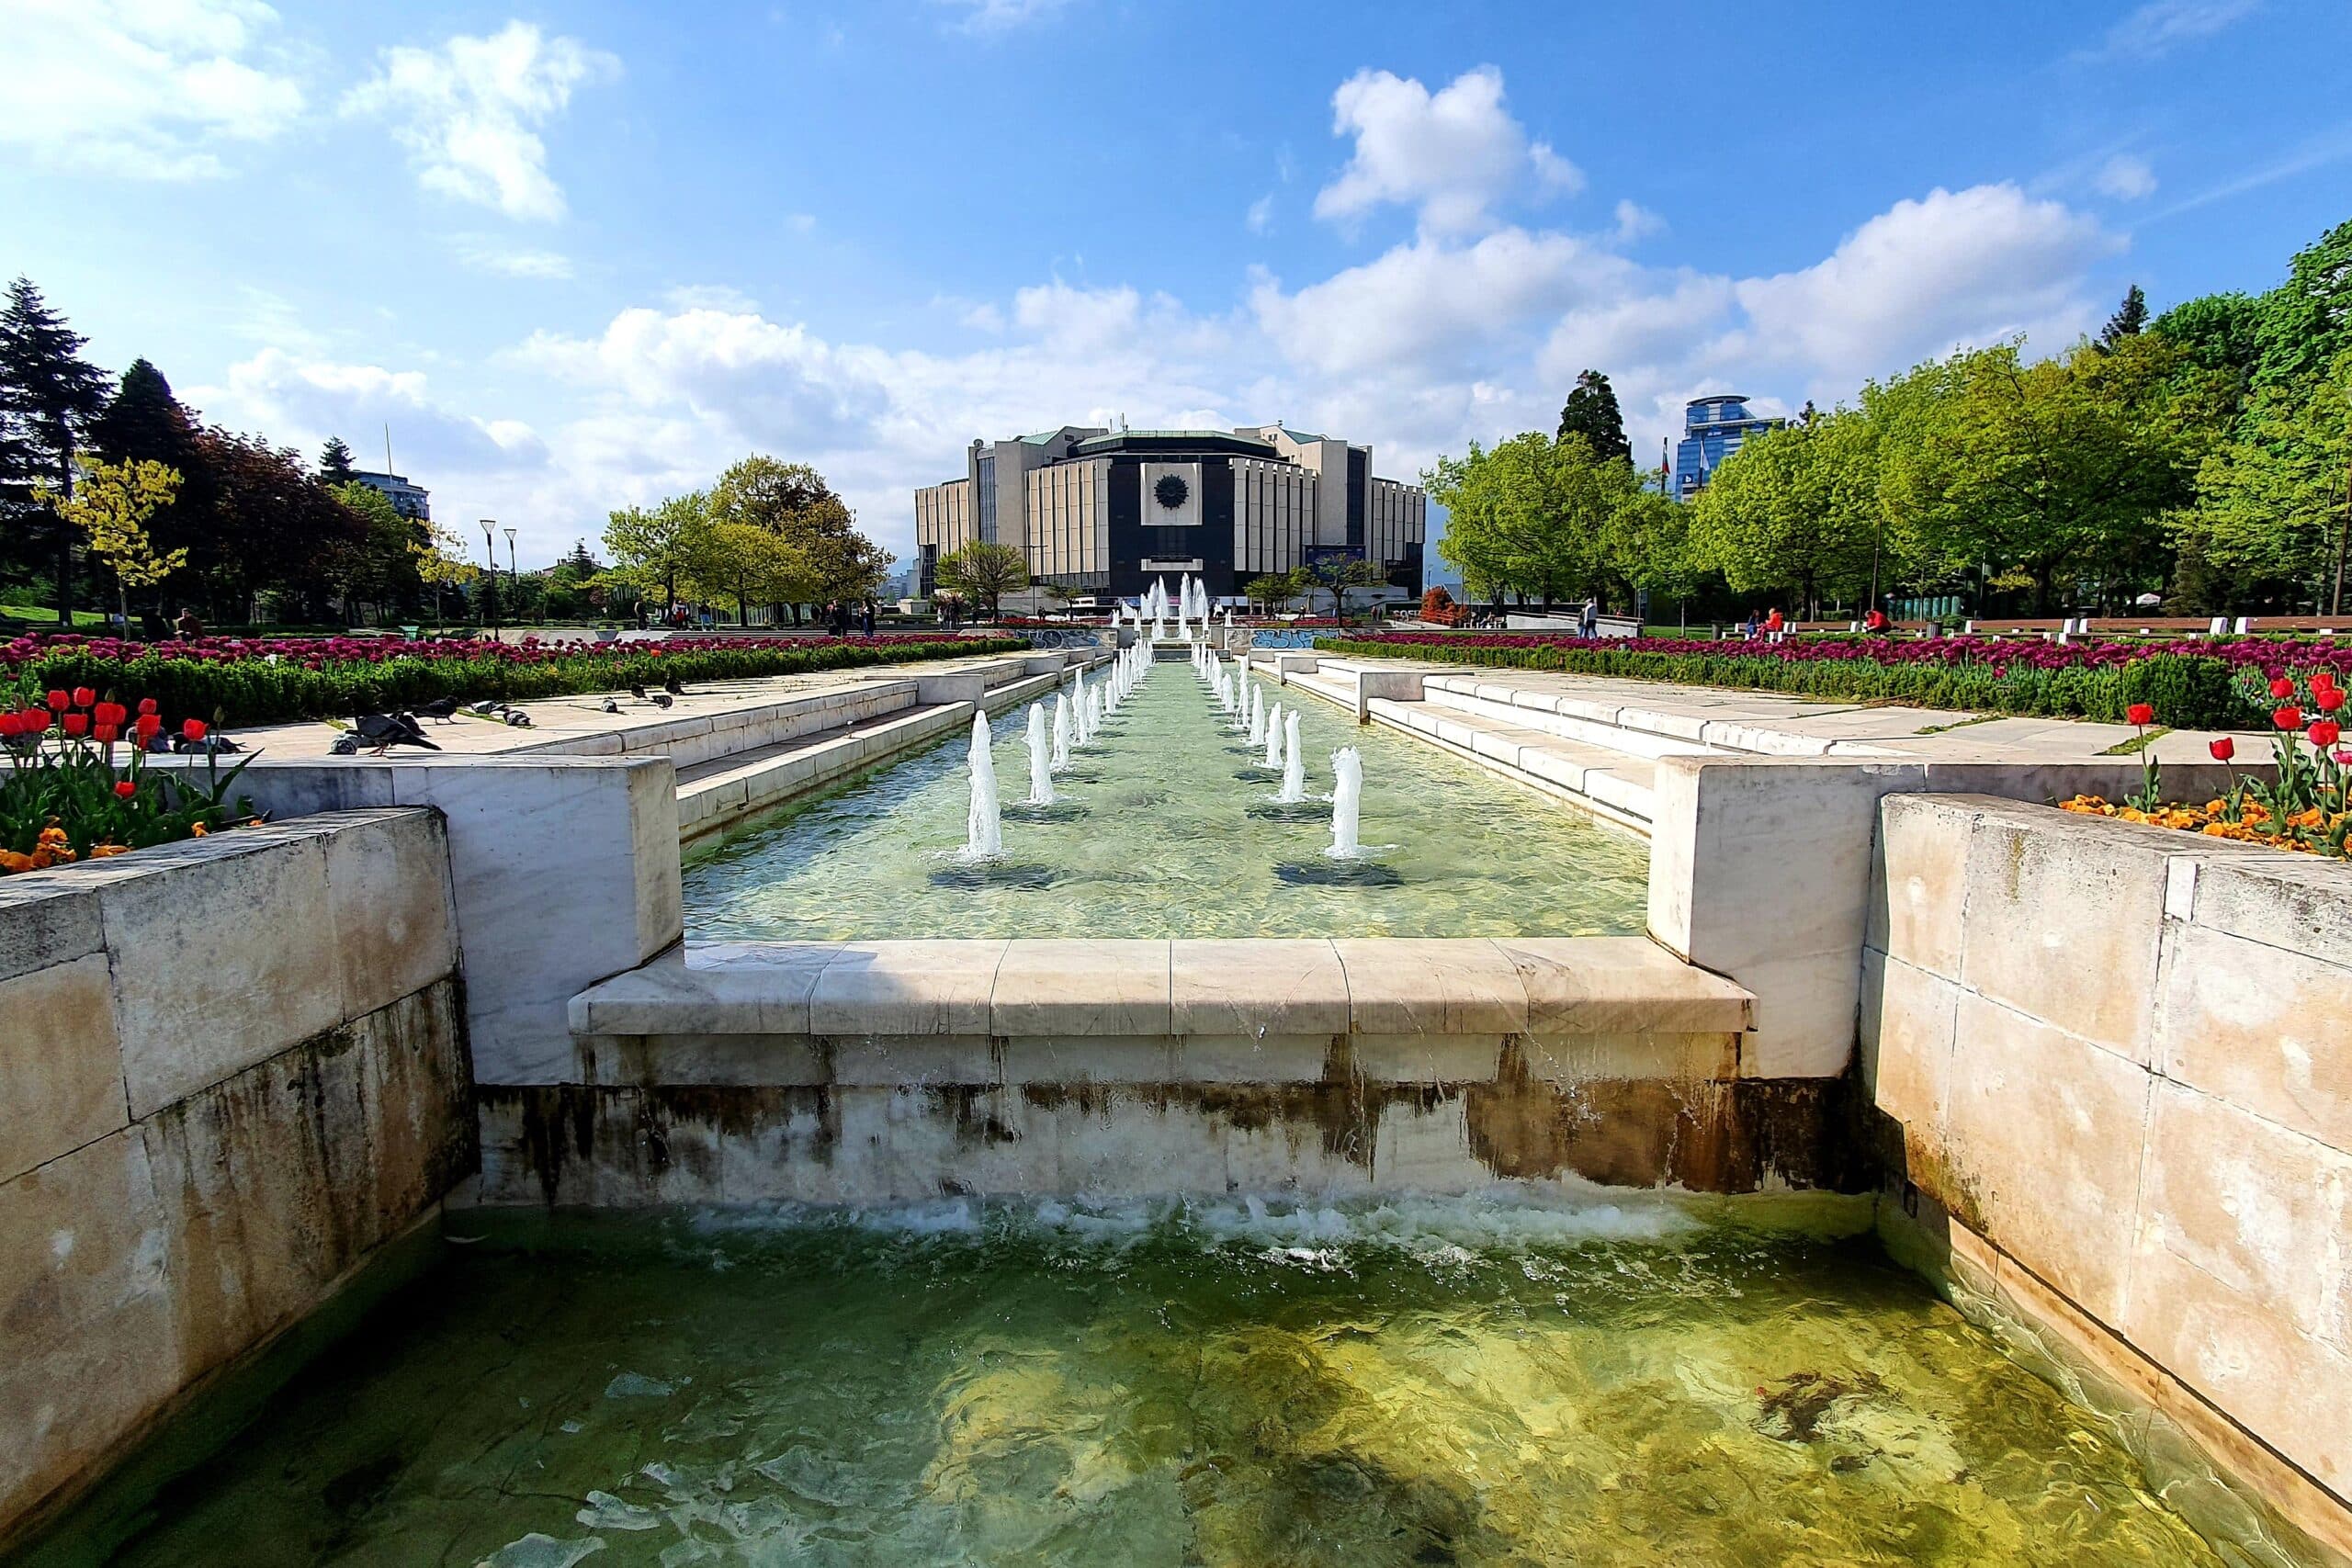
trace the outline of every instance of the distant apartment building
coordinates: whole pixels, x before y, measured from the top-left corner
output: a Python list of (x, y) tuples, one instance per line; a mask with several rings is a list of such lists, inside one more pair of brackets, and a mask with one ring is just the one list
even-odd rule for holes
[(1136, 596), (1156, 578), (1198, 577), (1214, 599), (1238, 600), (1248, 581), (1333, 556), (1370, 560), (1382, 566), (1393, 591), (1419, 592), (1428, 503), (1421, 488), (1371, 474), (1371, 447), (1272, 424), (1231, 430), (1117, 430), (1069, 426), (1005, 440), (975, 440), (967, 450), (967, 475), (915, 491), (917, 588), (930, 593), (939, 559), (975, 538), (1021, 548), (1033, 581), (1067, 589), (1078, 600)]
[(1676, 448), (1672, 492), (1677, 499), (1688, 499), (1705, 485), (1715, 469), (1752, 436), (1787, 424), (1785, 419), (1750, 414), (1745, 396), (1724, 394), (1692, 400), (1686, 406), (1686, 434)]
[(367, 485), (385, 494), (399, 515), (415, 521), (430, 521), (429, 491), (412, 483), (405, 476), (378, 471), (354, 470), (352, 477), (355, 481)]

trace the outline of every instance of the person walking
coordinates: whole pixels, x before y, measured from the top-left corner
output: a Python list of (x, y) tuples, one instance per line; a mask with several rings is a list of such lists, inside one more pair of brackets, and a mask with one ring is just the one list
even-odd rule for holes
[(1593, 597), (1588, 596), (1580, 608), (1578, 625), (1580, 637), (1589, 640), (1597, 636), (1598, 604)]
[(876, 607), (873, 600), (869, 597), (862, 604), (860, 620), (862, 635), (870, 639), (875, 636), (876, 626)]

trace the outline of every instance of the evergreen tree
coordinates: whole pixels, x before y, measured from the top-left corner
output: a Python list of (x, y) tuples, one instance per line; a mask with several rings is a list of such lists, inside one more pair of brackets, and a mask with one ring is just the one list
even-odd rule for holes
[(354, 481), (356, 472), (350, 449), (340, 437), (331, 435), (322, 447), (318, 464), (318, 475), (322, 482), (332, 488)]
[(557, 564), (557, 570), (570, 575), (574, 581), (584, 581), (600, 574), (605, 570), (582, 539), (576, 539), (574, 547)]
[(37, 482), (69, 499), (76, 474), (74, 462), (85, 428), (106, 402), (105, 377), (81, 356), (87, 339), (73, 331), (28, 278), (19, 276), (8, 286), (6, 306), (0, 310), (0, 513), (8, 543), (22, 549), (28, 562), (43, 564), (54, 570), (57, 615), (62, 626), (71, 625), (74, 534), (51, 506), (34, 501), (30, 491)]
[(2149, 316), (2144, 293), (2141, 287), (2135, 283), (2131, 285), (2120, 308), (2109, 320), (2098, 341), (2102, 350), (2111, 350), (2124, 338), (2138, 335), (2148, 323)]
[[(186, 550), (194, 555), (202, 531), (199, 523), (213, 503), (213, 487), (197, 440), (195, 417), (177, 400), (165, 377), (143, 356), (128, 367), (111, 399), (89, 428), (89, 445), (110, 464), (160, 463), (181, 476), (173, 498), (156, 509), (145, 525), (158, 552)], [(154, 584), (155, 610), (168, 619), (161, 584)]]
[(1621, 407), (1607, 375), (1589, 368), (1581, 372), (1562, 410), (1556, 435), (1563, 440), (1572, 434), (1583, 434), (1598, 458), (1630, 457), (1630, 446), (1625, 434)]

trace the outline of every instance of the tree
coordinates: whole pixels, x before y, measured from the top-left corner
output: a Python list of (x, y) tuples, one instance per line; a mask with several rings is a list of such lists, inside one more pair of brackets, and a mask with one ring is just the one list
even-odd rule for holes
[(198, 459), (210, 487), (204, 513), (193, 523), (189, 564), (208, 581), (216, 618), (251, 619), (255, 596), (266, 591), (282, 601), (281, 611), (305, 622), (324, 619), (344, 551), (366, 545), (367, 523), (318, 481), (298, 452), (214, 426), (205, 426), (194, 434)]
[(574, 581), (584, 582), (603, 572), (604, 568), (586, 545), (584, 538), (576, 539), (573, 548), (557, 562), (555, 570), (568, 574)]
[(2282, 583), (2332, 615), (2344, 613), (2347, 546), (2352, 544), (2352, 348), (2347, 348), (2309, 389), (2276, 383), (2256, 398), (2241, 436), (2208, 457), (2198, 474), (2198, 503), (2175, 519), (2185, 550), (2255, 582)]
[(30, 279), (19, 276), (9, 285), (7, 303), (0, 311), (0, 513), (7, 522), (6, 536), (53, 570), (56, 611), (61, 627), (72, 625), (74, 529), (64, 522), (54, 506), (32, 499), (36, 484), (62, 500), (72, 496), (84, 428), (105, 406), (105, 379), (81, 355), (87, 339), (71, 330), (63, 317), (50, 308)]
[(1028, 585), (1029, 576), (1022, 552), (1016, 547), (974, 539), (938, 559), (936, 570), (937, 582), (979, 604), (989, 618), (995, 618), (1002, 595), (1019, 592)]
[(1815, 616), (1825, 593), (1846, 600), (1874, 593), (1870, 579), (1883, 529), (1878, 513), (1875, 467), (1864, 415), (1841, 410), (1809, 425), (1790, 425), (1752, 438), (1723, 462), (1690, 505), (1690, 548), (1698, 561), (1722, 573), (1730, 587), (1739, 593), (1790, 592), (1794, 619)]
[(2131, 284), (2120, 309), (2110, 316), (2097, 342), (2102, 350), (2112, 350), (2123, 338), (2139, 335), (2148, 322), (2149, 315), (2144, 293), (2138, 284)]
[(34, 495), (85, 536), (90, 554), (105, 561), (117, 578), (119, 613), (128, 629), (128, 587), (154, 587), (187, 563), (187, 550), (156, 551), (145, 526), (148, 519), (173, 501), (181, 479), (176, 471), (148, 459), (111, 465), (84, 454), (75, 459), (82, 480), (70, 496), (38, 485)]
[(326, 570), (344, 599), (346, 619), (358, 622), (361, 605), (370, 602), (385, 607), (414, 600), (423, 582), (416, 547), (424, 535), (419, 525), (399, 513), (388, 496), (376, 488), (353, 479), (333, 488), (337, 502), (358, 520), (361, 527), (356, 536), (339, 542), (330, 553)]
[(410, 547), (412, 570), (431, 593), (433, 613), (436, 620), (445, 617), (444, 594), (451, 591), (460, 592), (479, 575), (481, 570), (466, 558), (466, 543), (442, 524), (426, 523), (412, 539)]
[(1573, 434), (1582, 434), (1599, 458), (1623, 457), (1630, 460), (1631, 451), (1617, 398), (1607, 376), (1589, 367), (1580, 373), (1563, 408), (1556, 434), (1563, 439)]
[(814, 468), (755, 453), (729, 467), (710, 491), (709, 511), (714, 524), (756, 526), (782, 540), (786, 552), (768, 577), (778, 607), (788, 605), (797, 625), (802, 604), (842, 595), (832, 581), (856, 573), (844, 568), (854, 553), (844, 543), (853, 531), (847, 509)]
[[(118, 464), (152, 460), (177, 472), (181, 479), (175, 497), (147, 521), (146, 529), (159, 551), (181, 550), (195, 557), (213, 505), (215, 488), (197, 440), (197, 419), (176, 399), (165, 377), (143, 356), (126, 368), (110, 400), (90, 426), (87, 444), (107, 461)], [(155, 609), (160, 619), (164, 609), (159, 585)]]
[(2148, 332), (2172, 343), (2180, 352), (2183, 365), (2192, 369), (2230, 374), (2243, 386), (2250, 383), (2260, 356), (2259, 333), (2261, 302), (2244, 293), (2229, 292), (2197, 297), (2174, 307), (2148, 322)]
[(1386, 571), (1383, 564), (1352, 556), (1327, 555), (1319, 557), (1304, 569), (1301, 589), (1307, 596), (1311, 614), (1314, 593), (1318, 591), (1332, 594), (1334, 619), (1344, 616), (1346, 591), (1350, 588), (1385, 586)]
[(1261, 575), (1250, 580), (1244, 586), (1244, 594), (1252, 604), (1261, 605), (1269, 613), (1295, 596), (1299, 591), (1298, 581), (1299, 569), (1289, 571)]
[(2287, 280), (2260, 299), (2256, 335), (2260, 352), (2253, 381), (2257, 391), (2284, 384), (2307, 383), (2317, 380), (2346, 347), (2352, 347), (2352, 220), (2346, 220), (2293, 257)]
[(662, 588), (664, 611), (676, 607), (680, 580), (689, 575), (697, 562), (708, 562), (710, 521), (706, 492), (697, 491), (667, 499), (652, 509), (632, 507), (611, 512), (602, 538), (619, 567), (639, 584)]
[(318, 475), (322, 482), (332, 487), (338, 487), (354, 481), (356, 474), (351, 451), (339, 436), (331, 435), (322, 446), (318, 464)]

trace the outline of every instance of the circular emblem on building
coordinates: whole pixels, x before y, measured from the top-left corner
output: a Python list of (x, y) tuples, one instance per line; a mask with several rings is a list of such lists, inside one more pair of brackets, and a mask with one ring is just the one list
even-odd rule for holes
[(1173, 473), (1160, 477), (1154, 487), (1154, 497), (1163, 508), (1173, 510), (1183, 506), (1189, 495), (1189, 489), (1184, 479)]

